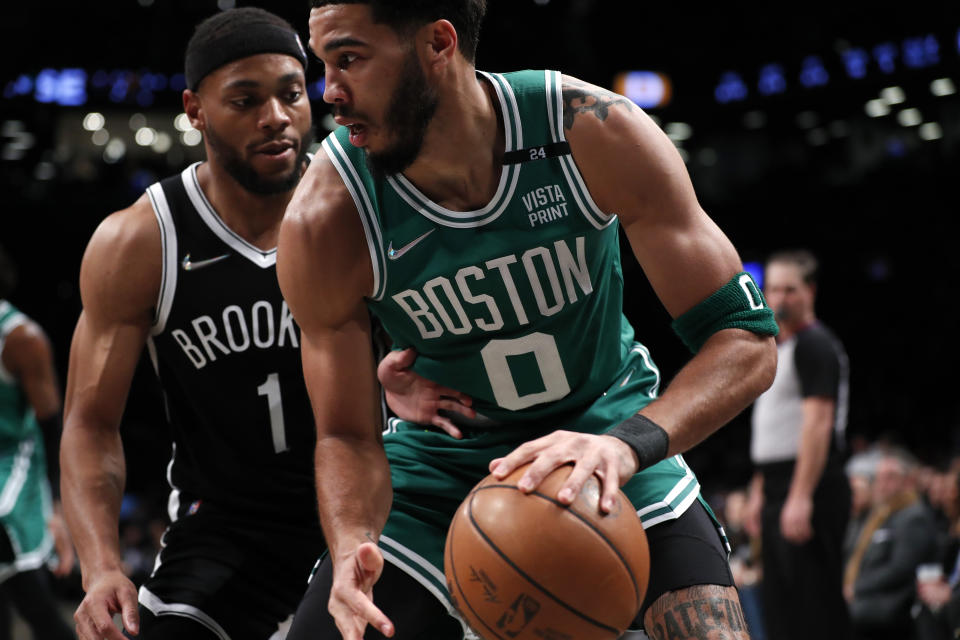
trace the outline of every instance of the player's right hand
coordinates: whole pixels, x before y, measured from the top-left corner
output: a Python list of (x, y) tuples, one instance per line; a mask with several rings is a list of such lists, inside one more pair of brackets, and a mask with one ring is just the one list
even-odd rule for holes
[(371, 542), (363, 542), (351, 553), (334, 561), (333, 580), (328, 608), (344, 640), (362, 640), (367, 624), (376, 627), (385, 637), (391, 637), (394, 632), (393, 623), (373, 604), (372, 588), (382, 573), (384, 559), (377, 545)]
[(86, 594), (74, 615), (78, 640), (125, 640), (113, 621), (113, 614), (121, 613), (124, 627), (130, 635), (139, 635), (139, 622), (137, 590), (131, 581), (118, 569), (99, 574), (86, 585)]

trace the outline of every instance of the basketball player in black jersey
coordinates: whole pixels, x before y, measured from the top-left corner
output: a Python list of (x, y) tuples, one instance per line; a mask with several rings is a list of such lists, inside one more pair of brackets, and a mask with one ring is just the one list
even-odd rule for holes
[[(274, 268), (278, 225), (306, 163), (312, 119), (305, 89), (306, 54), (295, 31), (283, 19), (256, 8), (222, 12), (199, 25), (187, 48), (184, 108), (193, 126), (204, 133), (207, 160), (152, 186), (133, 206), (108, 216), (92, 236), (84, 257), (80, 279), (84, 308), (75, 331), (70, 358), (62, 452), (64, 508), (79, 553), (86, 596), (74, 616), (80, 640), (122, 639), (111, 617), (120, 612), (127, 637), (238, 640), (279, 639), (306, 586), (311, 567), (325, 546), (317, 518), (314, 488), (314, 425), (301, 371), (299, 330), (280, 294)], [(118, 429), (133, 371), (145, 344), (161, 383), (174, 445), (169, 469), (171, 522), (153, 574), (138, 591), (121, 570), (117, 523), (125, 476), (124, 457)]]

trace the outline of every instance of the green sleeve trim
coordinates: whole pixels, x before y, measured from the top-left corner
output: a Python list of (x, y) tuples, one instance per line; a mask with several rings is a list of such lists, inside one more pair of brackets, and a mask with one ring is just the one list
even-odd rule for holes
[(767, 306), (765, 298), (753, 279), (747, 272), (741, 272), (707, 298), (674, 320), (672, 324), (673, 330), (693, 353), (697, 353), (706, 341), (715, 333), (724, 329), (735, 328), (746, 330), (762, 336), (774, 336), (779, 334), (773, 311)]

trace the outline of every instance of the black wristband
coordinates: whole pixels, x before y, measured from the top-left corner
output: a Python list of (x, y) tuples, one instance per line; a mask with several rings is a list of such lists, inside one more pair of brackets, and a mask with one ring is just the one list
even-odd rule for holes
[(639, 465), (638, 471), (646, 468), (664, 459), (669, 449), (669, 436), (665, 430), (647, 417), (640, 414), (635, 414), (610, 430), (605, 434), (618, 438), (632, 448), (638, 457)]

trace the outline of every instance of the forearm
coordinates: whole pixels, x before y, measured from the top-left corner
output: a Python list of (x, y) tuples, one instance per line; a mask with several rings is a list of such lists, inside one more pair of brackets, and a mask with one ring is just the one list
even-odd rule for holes
[(714, 334), (696, 355), (683, 367), (660, 397), (643, 409), (642, 413), (661, 426), (669, 436), (669, 455), (681, 453), (695, 446), (733, 418), (745, 408), (772, 383), (776, 367), (776, 350), (772, 338), (759, 336), (739, 329), (727, 329)]
[(61, 495), (64, 515), (78, 554), (85, 586), (94, 574), (120, 568), (121, 562), (118, 527), (120, 507), (125, 483), (125, 466), (122, 445), (118, 432), (100, 435), (81, 427), (71, 427), (69, 423), (62, 436), (61, 458)]
[(817, 418), (811, 419), (805, 418), (802, 426), (797, 456), (789, 491), (791, 496), (811, 498), (819, 482), (824, 470), (829, 453), (832, 430), (832, 423), (829, 419)]
[(392, 490), (389, 466), (382, 444), (375, 440), (329, 436), (319, 438), (316, 449), (316, 479), (320, 519), (328, 547), (334, 560), (352, 551), (362, 542), (377, 541), (384, 526), (392, 503)]

